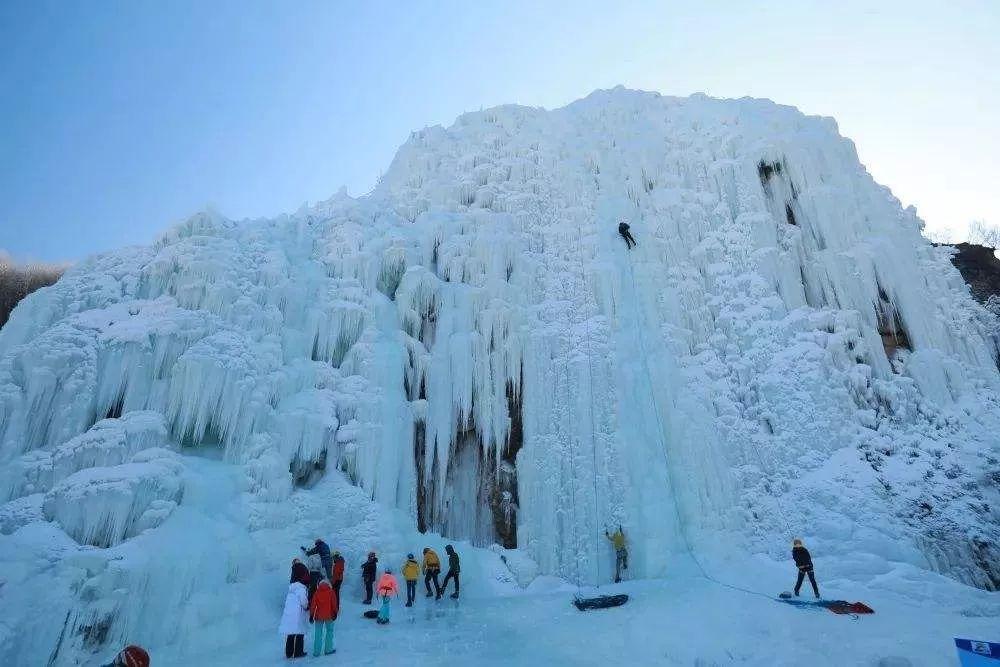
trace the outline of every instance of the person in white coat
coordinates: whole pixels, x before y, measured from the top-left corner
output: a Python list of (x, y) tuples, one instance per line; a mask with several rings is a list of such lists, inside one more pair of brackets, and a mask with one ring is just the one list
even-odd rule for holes
[(300, 581), (293, 581), (289, 586), (279, 628), (280, 633), (286, 635), (285, 654), (287, 658), (305, 657), (307, 655), (304, 651), (304, 635), (308, 632), (309, 620), (308, 610), (309, 606), (308, 590)]

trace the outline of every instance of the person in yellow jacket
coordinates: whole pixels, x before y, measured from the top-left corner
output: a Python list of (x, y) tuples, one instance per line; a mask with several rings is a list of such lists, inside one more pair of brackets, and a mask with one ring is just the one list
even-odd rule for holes
[(626, 539), (621, 526), (619, 525), (618, 530), (613, 533), (605, 532), (607, 539), (612, 542), (616, 554), (615, 579), (615, 583), (621, 582), (621, 572), (628, 569), (628, 554), (626, 546)]
[[(425, 575), (426, 597), (432, 597), (436, 595), (440, 595), (440, 588), (439, 577), (441, 566), (440, 560), (435, 551), (428, 547), (423, 549), (423, 571)], [(434, 584), (434, 591), (431, 590), (431, 584), (432, 580)]]
[(411, 552), (407, 557), (406, 561), (402, 567), (402, 573), (406, 583), (407, 591), (407, 598), (406, 607), (412, 607), (415, 598), (417, 581), (420, 571), (420, 566)]

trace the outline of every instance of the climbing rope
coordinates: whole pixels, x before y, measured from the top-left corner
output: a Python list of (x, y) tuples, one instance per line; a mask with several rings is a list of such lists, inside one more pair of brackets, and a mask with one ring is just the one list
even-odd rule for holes
[[(590, 327), (586, 327), (584, 338), (587, 350), (588, 378), (587, 382), (589, 395), (588, 409), (591, 443), (592, 443), (595, 516), (595, 537), (596, 541), (595, 562), (597, 571), (596, 580), (598, 587), (601, 582), (601, 564), (600, 506), (598, 476), (598, 465), (596, 435), (595, 436), (596, 425), (593, 412), (594, 396), (594, 375), (592, 362), (593, 358)], [(580, 265), (581, 287), (584, 293), (589, 293), (586, 289), (587, 279), (582, 244), (582, 230), (578, 227), (576, 236), (577, 256)], [(598, 309), (595, 296), (594, 307), (596, 313)]]
[[(773, 481), (775, 476), (768, 468), (760, 451), (753, 439), (753, 438), (748, 439), (760, 463), (762, 470), (767, 478)], [(786, 514), (779, 501), (776, 505), (784, 526), (786, 538), (791, 538), (791, 532), (790, 523)]]
[(665, 427), (653, 389), (654, 385), (652, 375), (650, 371), (643, 329), (639, 321), (641, 314), (637, 300), (638, 293), (632, 263), (628, 262), (629, 272), (636, 318), (641, 354), (651, 393), (651, 399), (657, 421), (660, 444), (660, 450), (663, 455), (676, 519), (683, 543), (688, 554), (704, 579), (723, 587), (749, 594), (773, 600), (773, 596), (726, 583), (710, 575), (695, 555), (687, 535), (685, 525), (680, 513), (675, 486), (671, 477), (669, 459), (666, 452)]

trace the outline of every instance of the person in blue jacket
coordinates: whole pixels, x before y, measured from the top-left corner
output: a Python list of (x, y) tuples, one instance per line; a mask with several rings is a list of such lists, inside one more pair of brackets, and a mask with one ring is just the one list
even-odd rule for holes
[(328, 580), (332, 581), (332, 565), (333, 561), (330, 548), (322, 539), (316, 538), (312, 549), (306, 549), (306, 547), (300, 547), (307, 556), (316, 555), (320, 557), (321, 563)]

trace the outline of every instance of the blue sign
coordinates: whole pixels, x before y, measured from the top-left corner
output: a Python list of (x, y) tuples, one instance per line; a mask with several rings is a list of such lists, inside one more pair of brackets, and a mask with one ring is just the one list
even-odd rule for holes
[(1000, 643), (955, 638), (955, 642), (961, 667), (1000, 667)]

